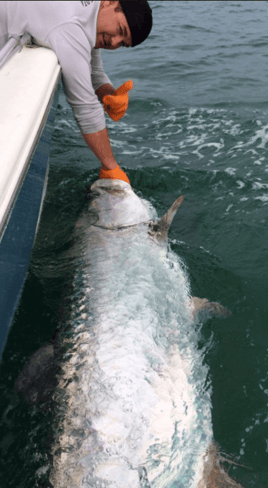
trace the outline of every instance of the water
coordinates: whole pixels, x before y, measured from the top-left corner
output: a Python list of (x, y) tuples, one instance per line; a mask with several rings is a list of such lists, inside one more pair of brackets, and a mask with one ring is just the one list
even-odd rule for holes
[[(154, 28), (149, 40), (132, 52), (128, 49), (102, 54), (105, 69), (116, 87), (130, 78), (134, 83), (127, 115), (119, 124), (106, 120), (115, 156), (120, 165), (127, 170), (133, 187), (154, 205), (161, 216), (180, 194), (186, 195), (170, 233), (172, 249), (186, 262), (191, 283), (192, 294), (222, 303), (234, 314), (226, 320), (211, 319), (204, 324), (201, 332), (200, 347), (207, 347), (205, 361), (209, 368), (209, 379), (212, 389), (212, 412), (214, 436), (223, 451), (236, 456), (237, 462), (252, 469), (231, 467), (229, 473), (247, 487), (267, 488), (268, 484), (268, 343), (266, 285), (267, 267), (267, 242), (268, 164), (266, 160), (268, 133), (267, 70), (267, 32), (268, 6), (267, 2), (237, 1), (183, 2), (153, 2)], [(41, 438), (45, 458), (49, 437), (41, 415), (53, 416), (52, 412), (41, 413), (18, 401), (14, 393), (14, 383), (26, 361), (36, 349), (51, 339), (68, 306), (64, 298), (72, 280), (73, 263), (61, 258), (72, 245), (72, 229), (86, 203), (86, 189), (98, 176), (98, 162), (86, 147), (73, 118), (72, 111), (61, 94), (51, 150), (49, 185), (40, 226), (21, 303), (4, 353), (1, 376), (1, 438), (0, 443), (3, 478), (2, 486), (33, 488), (32, 474), (26, 470), (26, 461)], [(37, 470), (41, 460), (35, 459), (33, 465)]]

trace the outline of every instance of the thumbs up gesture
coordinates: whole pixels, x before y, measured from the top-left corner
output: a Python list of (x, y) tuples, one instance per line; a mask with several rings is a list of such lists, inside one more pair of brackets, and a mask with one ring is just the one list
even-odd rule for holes
[(108, 114), (114, 121), (118, 121), (122, 117), (125, 115), (128, 105), (128, 92), (133, 88), (133, 84), (131, 80), (129, 80), (119, 87), (113, 95), (104, 95), (103, 100), (104, 108)]

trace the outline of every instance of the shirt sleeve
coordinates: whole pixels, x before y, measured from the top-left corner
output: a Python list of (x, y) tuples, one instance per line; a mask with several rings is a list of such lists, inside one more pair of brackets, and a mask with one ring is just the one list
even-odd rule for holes
[(50, 32), (46, 40), (57, 55), (60, 64), (62, 69), (62, 76), (63, 86), (67, 100), (73, 110), (75, 118), (82, 134), (93, 133), (97, 132), (105, 128), (106, 124), (103, 108), (96, 95), (93, 87), (91, 78), (92, 74), (91, 63), (91, 46), (81, 27), (73, 23), (66, 23), (63, 25), (59, 26)]
[(92, 69), (91, 76), (92, 84), (95, 91), (101, 86), (108, 83), (109, 84), (113, 86), (108, 76), (104, 73), (103, 69), (103, 65), (101, 57), (101, 50), (99, 49), (93, 49), (91, 53), (91, 65)]

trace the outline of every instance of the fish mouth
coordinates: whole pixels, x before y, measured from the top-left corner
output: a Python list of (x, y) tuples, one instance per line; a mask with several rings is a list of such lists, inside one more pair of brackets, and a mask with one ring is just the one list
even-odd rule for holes
[(110, 190), (114, 192), (119, 192), (126, 191), (131, 189), (131, 185), (123, 180), (109, 179), (102, 178), (102, 179), (97, 180), (91, 185), (91, 189), (95, 189), (100, 188), (105, 190), (108, 191)]
[(95, 197), (100, 195), (100, 192), (110, 193), (111, 195), (116, 196), (123, 198), (128, 194), (131, 189), (133, 191), (131, 187), (128, 183), (121, 180), (107, 179), (99, 179), (94, 182), (87, 191), (87, 199), (90, 200)]

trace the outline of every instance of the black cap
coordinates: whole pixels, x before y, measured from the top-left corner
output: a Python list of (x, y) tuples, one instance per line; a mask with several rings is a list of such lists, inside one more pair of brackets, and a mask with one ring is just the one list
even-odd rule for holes
[(139, 44), (143, 42), (148, 36), (151, 30), (152, 26), (152, 11), (149, 5), (147, 0), (118, 0), (121, 6), (129, 27), (131, 33), (132, 41), (132, 48)]

